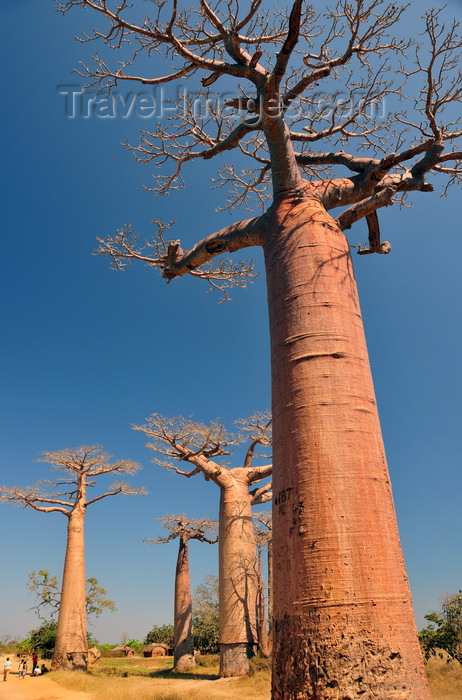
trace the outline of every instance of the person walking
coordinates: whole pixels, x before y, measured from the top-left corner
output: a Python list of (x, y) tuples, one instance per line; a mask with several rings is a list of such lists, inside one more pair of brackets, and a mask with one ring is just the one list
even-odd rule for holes
[(24, 679), (27, 673), (27, 663), (25, 659), (23, 659), (20, 663), (18, 672), (19, 676), (20, 679)]
[(7, 657), (4, 663), (3, 674), (3, 680), (6, 681), (8, 676), (9, 671), (11, 670), (12, 664), (12, 663), (9, 657)]

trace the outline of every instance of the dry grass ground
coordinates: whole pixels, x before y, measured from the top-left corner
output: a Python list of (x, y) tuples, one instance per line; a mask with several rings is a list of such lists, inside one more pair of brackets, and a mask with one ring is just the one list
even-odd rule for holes
[(88, 674), (78, 674), (62, 672), (53, 673), (52, 677), (61, 685), (69, 689), (87, 692), (96, 700), (248, 700), (270, 700), (270, 669), (258, 670), (250, 676), (243, 678), (219, 679), (218, 674), (218, 657), (204, 657), (189, 673), (177, 674), (172, 673), (172, 658), (145, 659), (141, 658), (121, 659), (103, 659)]
[(439, 658), (431, 658), (427, 664), (427, 670), (432, 696), (435, 700), (462, 700), (462, 666), (458, 663), (454, 661), (449, 663)]
[[(187, 674), (172, 674), (172, 658), (145, 659), (141, 658), (123, 659), (104, 659), (88, 673), (58, 672), (48, 674), (44, 681), (51, 679), (58, 684), (59, 693), (53, 690), (52, 696), (58, 700), (270, 700), (270, 672), (263, 662), (256, 662), (253, 673), (249, 677), (234, 679), (218, 679), (218, 657), (203, 657), (198, 665)], [(448, 663), (438, 658), (428, 661), (427, 668), (433, 700), (462, 700), (462, 666), (454, 662)], [(19, 694), (4, 694), (5, 687), (0, 687), (0, 700), (31, 700), (38, 697), (34, 693), (43, 679), (28, 679), (21, 681), (14, 676), (9, 680), (16, 681), (14, 685), (8, 684), (8, 691), (16, 690)], [(51, 695), (40, 696), (40, 700), (50, 700)], [(78, 696), (79, 691), (88, 695)], [(34, 694), (28, 694), (33, 687)]]

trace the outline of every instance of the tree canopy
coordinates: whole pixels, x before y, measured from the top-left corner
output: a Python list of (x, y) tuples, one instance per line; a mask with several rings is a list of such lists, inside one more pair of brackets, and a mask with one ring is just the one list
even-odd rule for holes
[[(38, 572), (32, 571), (29, 575), (29, 580), (26, 587), (35, 594), (36, 600), (36, 604), (31, 608), (41, 617), (42, 610), (48, 608), (52, 617), (58, 614), (61, 597), (61, 591), (59, 586), (57, 577), (52, 575), (46, 570), (39, 570)], [(91, 617), (99, 617), (105, 610), (113, 612), (117, 610), (114, 600), (105, 597), (108, 591), (98, 585), (98, 580), (92, 576), (86, 580), (86, 607), (87, 619)]]
[(0, 501), (12, 503), (21, 507), (29, 507), (45, 513), (58, 512), (70, 518), (77, 504), (85, 508), (107, 497), (122, 494), (145, 495), (145, 489), (131, 486), (125, 482), (119, 481), (112, 484), (108, 490), (92, 498), (85, 497), (82, 504), (83, 486), (92, 488), (97, 477), (108, 474), (121, 474), (133, 475), (142, 467), (131, 460), (123, 460), (111, 462), (111, 456), (104, 452), (99, 445), (85, 446), (75, 448), (67, 448), (56, 451), (45, 451), (37, 461), (47, 463), (53, 472), (63, 472), (67, 477), (58, 476), (54, 479), (42, 479), (32, 487), (9, 486), (0, 486)]
[(215, 544), (218, 540), (216, 534), (218, 529), (218, 525), (217, 521), (207, 518), (192, 519), (185, 514), (168, 514), (156, 519), (160, 521), (168, 533), (168, 536), (159, 536), (155, 538), (147, 538), (144, 540), (150, 544), (163, 543), (167, 543), (177, 538), (181, 538), (187, 541), (193, 539), (211, 544)]
[(219, 586), (218, 577), (211, 575), (207, 575), (202, 583), (196, 587), (193, 599), (193, 622), (195, 646), (201, 653), (218, 653), (219, 649), (219, 603), (218, 596)]
[[(369, 227), (369, 246), (358, 246), (358, 253), (389, 253), (390, 244), (381, 241), (376, 210), (405, 199), (411, 191), (432, 191), (434, 186), (426, 178), (432, 172), (445, 177), (445, 187), (460, 182), (462, 153), (456, 148), (461, 132), (460, 109), (462, 78), (458, 69), (462, 45), (456, 21), (445, 24), (441, 10), (430, 10), (424, 14), (422, 35), (411, 39), (405, 20), (406, 3), (381, 0), (340, 1), (328, 6), (293, 1), (291, 10), (267, 8), (261, 0), (255, 0), (244, 10), (236, 0), (211, 6), (204, 0), (192, 3), (191, 10), (153, 0), (150, 15), (139, 15), (137, 6), (123, 1), (110, 4), (101, 0), (72, 0), (56, 3), (63, 13), (78, 5), (94, 10), (102, 24), (79, 38), (119, 51), (119, 61), (95, 52), (91, 61), (82, 62), (79, 73), (92, 85), (110, 90), (126, 82), (157, 86), (187, 80), (191, 88), (179, 89), (177, 97), (168, 97), (164, 116), (153, 131), (141, 130), (138, 144), (125, 144), (141, 163), (157, 166), (151, 188), (157, 196), (185, 186), (185, 172), (191, 164), (218, 156), (212, 187), (225, 189), (223, 208), (265, 206), (270, 198), (294, 188), (315, 192), (327, 210), (343, 208), (335, 219), (342, 230), (349, 229), (355, 221), (365, 217)], [(252, 264), (209, 261), (217, 255), (260, 243), (262, 222), (237, 224), (209, 237), (185, 254), (177, 241), (166, 240), (168, 225), (158, 221), (158, 234), (144, 245), (128, 226), (100, 242), (99, 252), (109, 256), (117, 269), (135, 260), (160, 268), (166, 280), (186, 274), (207, 279), (213, 288), (245, 284), (255, 276)], [(141, 58), (144, 53), (158, 57), (159, 74), (153, 74)]]
[(419, 633), (419, 637), (421, 645), (427, 659), (438, 654), (443, 655), (442, 652), (446, 652), (450, 658), (457, 661), (462, 665), (462, 590), (456, 594), (444, 596), (442, 603), (441, 608), (438, 612), (432, 612), (424, 616), (431, 623)]
[(153, 643), (159, 643), (166, 644), (169, 648), (173, 648), (174, 636), (174, 626), (171, 624), (165, 624), (163, 625), (154, 625), (151, 629), (146, 636), (144, 642), (146, 646)]

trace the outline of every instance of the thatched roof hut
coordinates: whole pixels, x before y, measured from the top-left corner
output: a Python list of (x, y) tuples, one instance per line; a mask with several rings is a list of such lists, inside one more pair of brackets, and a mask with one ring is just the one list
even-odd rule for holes
[(172, 654), (173, 650), (169, 648), (166, 644), (162, 643), (152, 643), (143, 648), (143, 656), (145, 657), (164, 656), (168, 656)]
[(112, 656), (123, 656), (127, 657), (130, 656), (134, 656), (136, 653), (134, 649), (131, 646), (127, 645), (120, 645), (110, 650), (109, 654)]

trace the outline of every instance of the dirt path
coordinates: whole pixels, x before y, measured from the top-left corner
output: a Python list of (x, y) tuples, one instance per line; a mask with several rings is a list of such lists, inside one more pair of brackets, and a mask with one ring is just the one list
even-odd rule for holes
[(229, 697), (230, 689), (230, 684), (234, 683), (237, 679), (235, 678), (222, 678), (214, 680), (210, 680), (162, 679), (155, 679), (156, 689), (175, 689), (179, 692), (183, 692), (189, 690), (197, 690), (202, 689), (211, 693), (213, 692), (214, 696), (218, 698), (224, 695)]
[(94, 700), (91, 694), (66, 689), (59, 685), (46, 675), (37, 677), (26, 676), (23, 680), (15, 673), (9, 675), (8, 679), (5, 683), (0, 677), (0, 700)]
[[(14, 673), (9, 675), (7, 682), (0, 681), (0, 700), (95, 700), (94, 696), (88, 693), (66, 689), (47, 676), (43, 676), (35, 678), (28, 676), (23, 680)], [(230, 678), (209, 681), (177, 679), (173, 680), (168, 679), (156, 679), (155, 684), (156, 690), (165, 690), (170, 689), (174, 686), (179, 691), (203, 689), (213, 693), (216, 698), (229, 694), (229, 686), (236, 679)]]

